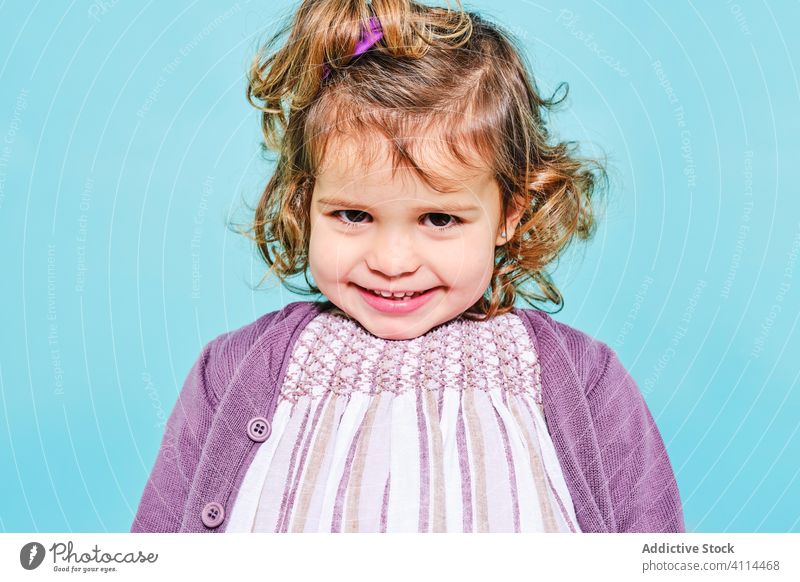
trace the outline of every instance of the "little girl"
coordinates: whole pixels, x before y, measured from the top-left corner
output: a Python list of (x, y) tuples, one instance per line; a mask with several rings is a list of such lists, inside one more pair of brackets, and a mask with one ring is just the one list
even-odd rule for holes
[[(255, 58), (247, 98), (262, 111), (266, 144), (279, 153), (278, 165), (255, 211), (253, 230), (263, 259), (291, 291), (286, 278), (303, 272), (310, 292), (328, 300), (295, 302), (208, 342), (185, 380), (131, 531), (244, 532), (673, 532), (685, 529), (679, 493), (663, 441), (635, 383), (610, 347), (536, 309), (514, 307), (515, 298), (562, 305), (561, 295), (544, 270), (576, 235), (587, 240), (595, 226), (590, 202), (605, 174), (602, 165), (575, 156), (569, 143), (552, 143), (543, 116), (558, 100), (541, 97), (519, 51), (504, 32), (473, 12), (424, 6), (410, 0), (302, 1), (291, 23), (270, 44), (286, 41), (273, 52)], [(537, 284), (542, 294), (524, 288), (525, 281)]]

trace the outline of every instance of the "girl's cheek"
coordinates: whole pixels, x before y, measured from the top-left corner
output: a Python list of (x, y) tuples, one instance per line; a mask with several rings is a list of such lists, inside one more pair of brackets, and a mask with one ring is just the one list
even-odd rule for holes
[(358, 252), (353, 242), (337, 233), (321, 227), (317, 232), (312, 232), (309, 248), (309, 261), (314, 269), (329, 274), (344, 267)]

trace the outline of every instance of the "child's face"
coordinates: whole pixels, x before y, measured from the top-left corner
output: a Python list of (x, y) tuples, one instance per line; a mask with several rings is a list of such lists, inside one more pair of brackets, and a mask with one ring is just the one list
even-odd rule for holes
[[(501, 235), (502, 212), (499, 188), (490, 171), (469, 175), (452, 165), (437, 165), (433, 154), (425, 159), (437, 174), (445, 173), (450, 178), (461, 176), (459, 192), (444, 194), (431, 189), (413, 171), (402, 168), (392, 177), (391, 160), (385, 155), (376, 157), (376, 162), (365, 168), (354, 165), (354, 145), (339, 141), (328, 148), (327, 158), (317, 177), (310, 207), (311, 228), (309, 258), (311, 273), (321, 292), (334, 304), (375, 336), (398, 340), (415, 338), (463, 313), (484, 294), (491, 280), (496, 246), (507, 242)], [(366, 289), (390, 291), (428, 291), (418, 299), (383, 299), (372, 294)], [(519, 217), (509, 211), (507, 218), (509, 240)], [(447, 209), (453, 206), (463, 206), (463, 210)]]

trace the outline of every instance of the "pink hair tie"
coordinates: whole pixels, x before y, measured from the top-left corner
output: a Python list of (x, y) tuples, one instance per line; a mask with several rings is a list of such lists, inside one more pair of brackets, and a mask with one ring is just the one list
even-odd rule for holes
[[(380, 22), (377, 17), (373, 16), (369, 18), (369, 28), (365, 30), (362, 24), (360, 39), (356, 46), (354, 51), (351, 56), (354, 57), (361, 55), (374, 45), (384, 36), (381, 27)], [(326, 63), (323, 67), (323, 80), (327, 78), (332, 70)]]

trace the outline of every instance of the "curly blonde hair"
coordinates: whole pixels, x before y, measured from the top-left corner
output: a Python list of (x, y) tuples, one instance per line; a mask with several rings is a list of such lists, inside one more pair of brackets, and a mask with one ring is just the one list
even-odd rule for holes
[[(541, 96), (515, 41), (506, 31), (458, 5), (457, 9), (426, 6), (411, 0), (308, 0), (301, 3), (294, 16), (258, 51), (249, 73), (247, 100), (261, 111), (265, 150), (278, 153), (276, 167), (254, 210), (254, 219), (242, 233), (254, 240), (269, 269), (291, 292), (318, 296), (321, 291), (308, 280), (308, 249), (310, 237), (310, 204), (316, 176), (332, 136), (360, 136), (361, 140), (384, 139), (391, 145), (393, 165), (407, 164), (421, 179), (438, 191), (447, 191), (448, 183), (416, 163), (414, 141), (408, 137), (437, 128), (452, 158), (468, 167), (476, 157), (489, 163), (501, 192), (504, 221), (509, 208), (523, 209), (518, 226), (506, 244), (496, 247), (493, 275), (487, 293), (463, 314), (476, 321), (511, 311), (518, 295), (533, 307), (549, 301), (562, 309), (563, 297), (546, 270), (576, 236), (587, 241), (596, 229), (591, 198), (607, 184), (607, 173), (600, 161), (576, 156), (576, 142), (551, 142), (544, 115), (566, 98), (568, 86), (562, 82), (549, 99)], [(379, 20), (384, 36), (369, 51), (355, 58), (351, 56), (362, 29), (373, 15)], [(308, 289), (292, 286), (286, 278), (303, 272)], [(365, 159), (378, 148), (361, 147)], [(524, 283), (533, 280), (539, 289), (526, 289)]]

